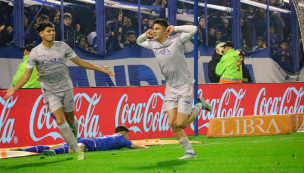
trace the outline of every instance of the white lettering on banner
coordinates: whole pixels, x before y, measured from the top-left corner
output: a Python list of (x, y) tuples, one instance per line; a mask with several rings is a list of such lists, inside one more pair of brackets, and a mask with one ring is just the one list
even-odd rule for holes
[[(213, 109), (213, 110), (209, 112), (205, 111), (200, 111), (198, 118), (198, 121), (201, 117), (204, 120), (208, 119), (209, 120), (217, 115), (218, 119), (220, 117), (236, 117), (243, 116), (244, 112), (244, 108), (240, 107), (241, 100), (245, 97), (246, 90), (240, 89), (238, 92), (234, 89), (226, 89), (222, 95), (221, 99), (215, 98), (210, 101), (207, 99), (206, 101), (210, 103)], [(205, 123), (197, 128), (199, 129), (205, 127), (209, 128), (209, 122)], [(198, 96), (201, 97), (203, 96), (203, 92), (201, 88), (198, 91)], [(233, 100), (235, 98), (234, 104), (233, 108), (231, 105), (230, 100)], [(194, 126), (192, 122), (191, 125), (192, 131), (194, 128)], [(228, 107), (230, 107), (227, 109), (222, 107), (229, 105)]]
[(101, 98), (101, 94), (97, 99), (97, 94), (95, 93), (91, 98), (85, 93), (79, 93), (75, 95), (75, 109), (77, 113), (80, 110), (82, 103), (83, 100), (81, 99), (85, 98), (85, 100), (89, 102), (89, 106), (87, 110), (86, 116), (82, 115), (79, 116), (79, 128), (82, 127), (82, 129), (79, 129), (79, 131), (78, 135), (81, 136), (83, 131), (84, 138), (85, 137), (97, 137), (98, 133), (102, 133), (100, 132), (99, 131), (99, 127), (98, 123), (99, 119), (99, 115), (93, 115), (93, 113), (97, 104), (98, 104)]
[[(138, 131), (142, 133), (141, 129), (137, 126), (136, 125), (137, 124), (143, 123), (143, 127), (145, 132), (149, 132), (152, 129), (153, 132), (157, 130), (162, 131), (166, 131), (170, 128), (169, 123), (169, 121), (167, 115), (163, 110), (162, 107), (160, 111), (156, 111), (156, 108), (157, 104), (162, 104), (163, 102), (164, 96), (160, 93), (153, 93), (150, 97), (147, 103), (138, 103), (137, 105), (133, 103), (132, 104), (128, 104), (128, 96), (129, 95), (125, 94), (121, 97), (119, 102), (117, 106), (115, 118), (115, 126), (117, 126), (121, 124), (119, 123), (124, 124), (127, 120), (130, 125), (135, 125), (130, 128), (128, 128), (136, 133)], [(145, 109), (143, 114), (142, 112), (143, 108)]]
[[(55, 140), (58, 138), (62, 138), (60, 134), (57, 132), (51, 132), (41, 137), (38, 137), (36, 136), (34, 131), (35, 129), (34, 125), (35, 125), (36, 114), (38, 106), (41, 101), (44, 103), (43, 94), (41, 94), (37, 99), (32, 109), (30, 120), (30, 124), (29, 128), (30, 132), (30, 135), (33, 141), (39, 141), (49, 136), (50, 137), (51, 137)], [(54, 130), (57, 126), (56, 121), (52, 118), (50, 113), (48, 110), (47, 106), (44, 104), (43, 105), (38, 115), (37, 124), (38, 130), (41, 130), (46, 124), (46, 128), (49, 129), (50, 129), (53, 127)]]
[[(98, 99), (96, 94), (93, 95), (92, 100), (87, 94), (83, 93), (81, 94), (76, 94), (75, 97), (76, 112), (77, 110), (78, 112), (81, 107), (82, 102), (82, 98), (84, 98), (90, 103), (87, 112), (86, 117), (83, 116), (85, 115), (80, 115), (79, 118), (79, 124), (80, 122), (79, 128), (81, 127), (83, 128), (79, 131), (79, 135), (80, 137), (83, 131), (84, 133), (84, 137), (96, 137), (98, 133), (99, 127), (98, 125), (99, 115), (92, 115), (95, 109), (95, 105), (99, 102), (101, 95)], [(35, 126), (36, 114), (38, 106), (41, 101), (44, 103), (43, 95), (42, 93), (37, 99), (34, 105), (31, 113), (30, 122), (30, 134), (31, 138), (35, 141), (39, 141), (47, 137), (51, 137), (55, 140), (58, 138), (62, 138), (60, 134), (57, 132), (51, 132), (41, 137), (37, 137), (35, 134), (34, 129), (35, 131)], [(37, 122), (37, 126), (38, 130), (41, 130), (45, 125), (46, 127), (45, 128), (49, 129), (53, 128), (53, 129), (57, 128), (57, 126), (56, 122), (53, 118), (48, 110), (47, 106), (44, 104), (43, 105), (38, 115)]]
[[(254, 120), (252, 119), (241, 119), (244, 122), (242, 123), (243, 127), (243, 130), (241, 134), (251, 134), (255, 132), (258, 128), (262, 133), (270, 133), (269, 129), (270, 131), (271, 126), (274, 126), (276, 134), (277, 133), (281, 133), (281, 132), (274, 118), (272, 118), (270, 124), (269, 122), (268, 128), (266, 131), (262, 129), (261, 125), (262, 126), (264, 124), (264, 120), (260, 118), (254, 118)], [(240, 134), (240, 130), (242, 129), (240, 123), (240, 119), (239, 119), (235, 119), (236, 123), (237, 124), (233, 125), (232, 126), (230, 121), (229, 127), (234, 126), (236, 127), (236, 132), (233, 131), (233, 129), (230, 133), (226, 133), (225, 131), (226, 129), (225, 125), (227, 120), (220, 120), (222, 124), (222, 134), (220, 135), (233, 135)], [(260, 124), (258, 125), (253, 125), (255, 121), (256, 120), (260, 121)], [(248, 128), (250, 128), (250, 131), (247, 131)]]
[(15, 119), (9, 118), (8, 117), (10, 110), (14, 105), (16, 102), (18, 98), (17, 96), (15, 100), (13, 100), (13, 97), (8, 98), (6, 101), (1, 98), (3, 97), (0, 97), (0, 102), (3, 106), (3, 107), (0, 118), (0, 143), (6, 144), (4, 143), (10, 143), (13, 138), (15, 131), (16, 130), (13, 130)]
[[(298, 113), (302, 113), (304, 110), (304, 105), (300, 105), (301, 103), (301, 99), (304, 94), (303, 88), (301, 87), (298, 92), (297, 88), (292, 87), (288, 87), (282, 97), (273, 97), (275, 98), (269, 97), (268, 98), (264, 95), (266, 95), (266, 89), (262, 88), (257, 96), (255, 103), (254, 111), (254, 115), (272, 115), (281, 114)], [(287, 106), (283, 104), (287, 104), (291, 102), (291, 100), (295, 100), (295, 102), (293, 106)], [(296, 99), (292, 99), (292, 97), (296, 97)]]

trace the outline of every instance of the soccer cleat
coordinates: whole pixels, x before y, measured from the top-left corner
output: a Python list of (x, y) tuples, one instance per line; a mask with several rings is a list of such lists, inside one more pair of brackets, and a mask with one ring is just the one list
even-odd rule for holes
[(78, 156), (77, 160), (84, 160), (85, 159), (85, 155), (83, 151), (81, 149), (78, 153), (77, 151)]
[(197, 157), (195, 151), (194, 153), (188, 152), (186, 152), (184, 156), (183, 156), (178, 159), (185, 159), (196, 158)]
[(43, 150), (42, 153), (43, 155), (54, 156), (56, 155), (56, 152), (53, 150)]
[(204, 109), (208, 111), (211, 111), (212, 109), (211, 105), (207, 102), (205, 101), (203, 97), (198, 97), (197, 100), (197, 102), (201, 102), (202, 104), (202, 109)]
[(74, 151), (70, 146), (68, 150), (70, 154), (75, 153), (75, 149)]
[(21, 148), (12, 148), (8, 151), (25, 151)]

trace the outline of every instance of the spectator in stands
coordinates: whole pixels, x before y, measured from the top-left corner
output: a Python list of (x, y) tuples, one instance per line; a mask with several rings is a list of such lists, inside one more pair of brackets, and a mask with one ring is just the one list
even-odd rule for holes
[(44, 14), (40, 15), (36, 20), (36, 23), (32, 26), (34, 27), (30, 29), (29, 34), (30, 34), (32, 39), (32, 43), (36, 46), (42, 42), (42, 38), (40, 36), (37, 31), (38, 26), (42, 23), (45, 22), (49, 22), (50, 20), (49, 21), (49, 16), (48, 16)]
[(257, 40), (257, 46), (254, 46), (252, 49), (252, 51), (262, 50), (265, 49), (264, 45), (265, 47), (264, 42), (265, 42), (263, 38), (262, 37), (258, 37)]
[[(81, 35), (80, 30), (81, 26), (78, 24), (77, 23), (74, 30), (74, 27), (70, 24), (72, 24), (72, 15), (69, 13), (64, 13), (64, 21), (63, 19), (64, 27), (64, 42), (66, 42), (69, 46), (73, 47), (75, 45), (76, 39), (77, 38)], [(61, 40), (61, 32), (60, 25), (59, 23), (59, 27), (57, 23), (56, 30), (57, 40)]]
[(231, 36), (232, 32), (231, 27), (229, 27), (229, 23), (228, 19), (224, 18), (221, 20), (221, 24), (219, 28), (218, 28), (221, 32), (221, 36), (223, 41), (230, 40), (231, 40)]
[(10, 26), (9, 25), (6, 29), (4, 40), (6, 45), (8, 45), (13, 39), (13, 28)]
[(155, 18), (153, 17), (149, 17), (149, 19), (146, 19), (142, 20), (142, 33), (146, 32), (148, 29), (152, 29), (153, 27), (153, 22)]
[(33, 42), (31, 35), (29, 33), (31, 29), (32, 28), (29, 28), (29, 24), (28, 19), (25, 14), (24, 17), (24, 32), (28, 31), (26, 30), (29, 29), (29, 31), (27, 34), (25, 33), (26, 34), (25, 37), (24, 41), (25, 39), (25, 44), (28, 45), (28, 44), (32, 44)]
[(254, 27), (256, 31), (256, 37), (262, 37), (264, 36), (266, 31), (267, 31), (267, 23), (266, 16), (267, 18), (266, 11), (263, 9), (258, 8), (257, 10), (256, 8), (254, 20), (254, 26), (256, 27)]
[[(270, 36), (270, 47), (272, 51), (274, 51), (278, 50), (279, 44), (279, 42), (277, 36), (274, 32), (275, 30), (273, 26), (270, 26), (269, 32)], [(266, 39), (267, 37), (265, 36), (265, 40), (268, 40)]]
[(287, 68), (291, 68), (292, 62), (291, 55), (291, 51), (289, 50), (289, 46), (287, 41), (282, 41), (280, 45), (280, 47), (277, 52), (276, 55), (277, 53), (277, 58), (278, 58), (280, 62), (282, 62), (285, 67)]
[(251, 51), (250, 47), (248, 46), (245, 37), (244, 39), (244, 35), (242, 31), (241, 33), (241, 44), (242, 48), (245, 52), (250, 51)]
[[(27, 65), (27, 60), (29, 56), (30, 51), (35, 47), (33, 44), (27, 44), (24, 50), (23, 62), (19, 64), (17, 71), (13, 78), (11, 85), (11, 87), (14, 87), (25, 72)], [(39, 80), (38, 72), (36, 67), (35, 66), (28, 82), (24, 85), (23, 86), (22, 88), (41, 88)]]
[(113, 49), (114, 52), (118, 51), (124, 48), (124, 46), (122, 42), (122, 35), (123, 34), (119, 33), (115, 35), (113, 41), (112, 45)]
[(208, 45), (211, 46), (215, 46), (220, 43), (222, 42), (222, 32), (218, 29), (217, 28), (214, 32), (214, 36), (210, 36), (210, 38), (208, 38)]
[(220, 79), (220, 76), (215, 73), (216, 67), (218, 63), (219, 63), (221, 58), (223, 54), (222, 50), (224, 49), (220, 46), (222, 46), (226, 43), (219, 43), (216, 47), (214, 54), (213, 53), (211, 61), (209, 61), (208, 66), (208, 77), (211, 83), (219, 83)]
[(202, 16), (200, 18), (199, 16), (198, 25), (198, 33), (197, 31), (198, 35), (198, 44), (201, 45), (201, 44), (204, 45), (205, 43), (206, 38), (205, 29), (205, 18), (206, 17)]
[(250, 75), (249, 70), (245, 65), (244, 63), (245, 57), (245, 53), (242, 49), (238, 49), (237, 51), (236, 49), (236, 52), (239, 56), (242, 62), (242, 70), (243, 78), (242, 83), (252, 83), (252, 79)]
[(162, 5), (162, 0), (155, 0), (155, 1), (152, 5), (152, 6), (161, 7)]
[(89, 51), (88, 44), (86, 40), (86, 37), (84, 35), (80, 35), (77, 40), (76, 43), (77, 47), (78, 47), (83, 50), (88, 51)]
[(127, 37), (127, 41), (122, 45), (125, 47), (130, 46), (134, 46), (132, 47), (137, 46), (138, 46), (136, 40), (136, 36), (134, 32), (132, 31), (128, 31), (126, 37)]
[(54, 8), (53, 15), (53, 23), (57, 25), (60, 24), (60, 9), (58, 8)]
[(274, 31), (278, 38), (278, 42), (282, 42), (284, 38), (283, 37), (283, 30), (285, 26), (285, 23), (281, 17), (280, 13), (278, 12), (273, 12), (270, 16), (270, 18), (274, 25), (273, 25), (275, 30), (276, 31)]

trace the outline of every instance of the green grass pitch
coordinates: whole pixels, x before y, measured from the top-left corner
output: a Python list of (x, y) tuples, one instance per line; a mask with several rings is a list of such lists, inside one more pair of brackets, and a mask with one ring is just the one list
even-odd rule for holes
[[(179, 144), (152, 146), (145, 150), (126, 149), (109, 151), (93, 152), (86, 152), (87, 159), (78, 161), (76, 154), (61, 154), (54, 156), (44, 156), (40, 155), (17, 158), (3, 159), (0, 160), (0, 173), (13, 172), (31, 173), (36, 172), (46, 173), (49, 172), (72, 172), (76, 173), (115, 172), (120, 172), (124, 173), (133, 172), (151, 173), (194, 172), (233, 172), (249, 172), (268, 173), (272, 172), (276, 173), (280, 172), (285, 173), (297, 173), (304, 172), (304, 133), (295, 132), (289, 135), (260, 136), (254, 137), (216, 138), (207, 138), (205, 134), (197, 137), (189, 136), (189, 140), (202, 142), (199, 144), (191, 144), (196, 152), (198, 157), (194, 159), (184, 160), (177, 160), (184, 154), (184, 150)], [(175, 138), (165, 138), (169, 140)]]

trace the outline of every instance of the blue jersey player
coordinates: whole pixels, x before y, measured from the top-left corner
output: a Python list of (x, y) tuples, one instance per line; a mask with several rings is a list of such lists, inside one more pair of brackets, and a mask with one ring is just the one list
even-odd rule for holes
[[(122, 125), (120, 125), (116, 127), (115, 134), (111, 135), (102, 136), (95, 138), (93, 138), (79, 137), (77, 141), (78, 142), (78, 146), (85, 152), (96, 151), (117, 150), (123, 148), (141, 149), (145, 149), (149, 147), (147, 147), (142, 145), (133, 144), (129, 139), (128, 141), (129, 130), (126, 126)], [(40, 145), (28, 148), (22, 149), (12, 149), (12, 151), (22, 151), (33, 152), (42, 153), (46, 155), (53, 155), (65, 153), (71, 153), (76, 152), (66, 143), (56, 145), (52, 146), (48, 146)]]

